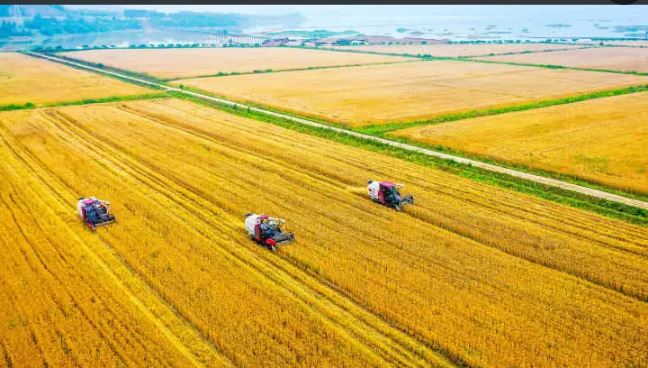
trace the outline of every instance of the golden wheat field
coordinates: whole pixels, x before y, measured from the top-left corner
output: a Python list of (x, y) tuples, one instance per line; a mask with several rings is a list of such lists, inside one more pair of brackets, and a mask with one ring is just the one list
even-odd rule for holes
[(648, 109), (648, 93), (643, 92), (525, 111), (426, 126), (421, 126), (395, 131), (389, 134), (431, 144), (450, 147), (454, 149), (495, 159), (575, 176), (605, 185), (636, 192), (648, 193)]
[(636, 84), (647, 83), (648, 77), (590, 72), (453, 61), (432, 61), (411, 63), (277, 73), (258, 75), (242, 75), (223, 78), (204, 78), (180, 80), (174, 84), (188, 86), (239, 101), (259, 104), (295, 113), (356, 127), (365, 125), (428, 119), (439, 115), (528, 102)]
[(573, 67), (592, 68), (627, 71), (648, 72), (648, 48), (634, 47), (599, 47), (592, 48), (544, 53), (522, 54), (487, 57), (486, 60), (539, 64), (549, 64)]
[[(557, 366), (643, 366), (648, 364), (648, 234), (644, 228), (486, 185), (451, 174), (179, 100), (163, 99), (0, 113), (1, 200), (0, 244), (4, 247), (0, 297), (0, 351), (12, 366), (38, 365), (59, 366), (91, 363), (98, 365), (171, 366), (410, 366), (552, 367)], [(298, 239), (274, 254), (252, 243), (244, 233), (243, 214), (263, 212), (285, 218)], [(401, 213), (376, 205), (365, 196), (367, 179), (391, 179), (405, 183), (418, 202)], [(93, 195), (110, 200), (118, 221), (91, 234), (78, 219), (73, 206), (80, 195)]]
[(580, 45), (557, 44), (543, 43), (521, 43), (519, 44), (440, 44), (418, 45), (378, 45), (356, 46), (339, 46), (334, 48), (341, 50), (352, 50), (396, 54), (408, 54), (412, 55), (425, 54), (440, 57), (468, 57), (481, 56), (493, 54), (517, 53), (529, 51), (530, 52), (537, 52), (559, 50), (584, 47)]
[(63, 102), (105, 97), (135, 95), (153, 92), (148, 89), (72, 68), (21, 54), (0, 52), (0, 105), (34, 103), (34, 104)]
[(256, 70), (263, 71), (269, 69), (276, 70), (304, 68), (406, 61), (411, 59), (400, 57), (354, 53), (333, 52), (322, 50), (314, 50), (291, 48), (224, 48), (164, 49), (139, 49), (95, 50), (61, 53), (61, 55), (81, 60), (148, 74), (162, 78), (170, 78), (189, 77), (233, 72), (248, 73)]

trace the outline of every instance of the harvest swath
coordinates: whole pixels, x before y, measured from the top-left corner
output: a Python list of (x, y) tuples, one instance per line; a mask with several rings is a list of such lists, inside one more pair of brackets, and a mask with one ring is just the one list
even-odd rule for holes
[(454, 61), (431, 61), (423, 62), (264, 74), (260, 75), (242, 75), (223, 78), (205, 78), (181, 80), (173, 83), (192, 87), (236, 100), (260, 104), (295, 113), (353, 126), (428, 119), (439, 115), (485, 108), (491, 108), (613, 88), (648, 82), (648, 77), (591, 72)]
[(566, 49), (584, 47), (580, 45), (552, 44), (546, 43), (524, 43), (520, 44), (440, 44), (418, 45), (379, 45), (357, 46), (341, 46), (335, 48), (341, 50), (347, 50), (364, 51), (393, 54), (428, 55), (440, 57), (459, 57), (480, 56), (492, 54), (517, 53), (529, 51), (536, 52)]
[(496, 56), (484, 58), (486, 60), (536, 64), (545, 64), (575, 67), (604, 69), (626, 71), (648, 72), (648, 48), (632, 47), (598, 47), (575, 50), (559, 51), (548, 53), (540, 53)]
[(449, 123), (415, 127), (393, 132), (389, 134), (433, 145), (440, 145), (486, 157), (581, 177), (591, 181), (625, 190), (648, 193), (648, 158), (646, 145), (648, 141), (648, 93), (638, 93), (520, 112), (470, 119)]
[[(18, 214), (28, 219), (22, 234), (30, 241), (39, 234), (38, 221), (66, 229), (46, 236), (66, 240), (65, 234), (79, 234), (98, 252), (114, 255), (128, 266), (129, 275), (151, 286), (152, 290), (200, 335), (208, 349), (200, 356), (182, 333), (172, 334), (196, 361), (231, 362), (243, 366), (438, 365), (462, 363), (477, 366), (639, 366), (647, 364), (648, 235), (643, 228), (492, 187), (388, 157), (180, 101), (169, 99), (1, 113), (1, 153), (17, 173), (1, 185), (12, 187), (12, 199), (26, 203)], [(298, 241), (274, 255), (247, 240), (242, 222), (243, 213), (263, 211), (286, 218)], [(94, 234), (85, 233), (72, 209), (77, 196), (90, 192), (111, 200), (119, 222)], [(363, 187), (369, 178), (389, 178), (406, 183), (418, 203), (401, 214), (370, 202)], [(0, 347), (13, 359), (23, 345), (2, 335)], [(26, 336), (39, 326), (27, 318), (15, 326)], [(23, 357), (36, 351), (62, 350), (59, 345), (30, 345)], [(5, 229), (11, 223), (3, 220), (3, 241), (10, 243), (23, 236)], [(64, 326), (68, 322), (53, 311), (44, 315)], [(3, 328), (15, 317), (15, 313), (3, 313)], [(22, 276), (10, 272), (6, 277), (20, 280)], [(11, 283), (3, 295), (20, 286)], [(52, 212), (33, 213), (38, 207)], [(83, 258), (91, 266), (96, 260)]]
[(141, 73), (145, 73), (162, 78), (174, 78), (237, 72), (242, 74), (257, 71), (292, 69), (344, 65), (367, 64), (410, 60), (406, 58), (389, 56), (354, 53), (333, 53), (329, 51), (288, 48), (206, 48), (180, 49), (139, 49), (95, 50), (61, 53), (61, 55), (89, 62), (100, 63), (109, 66)]
[(62, 102), (105, 97), (135, 95), (139, 94), (150, 93), (151, 90), (105, 77), (92, 73), (16, 53), (0, 53), (0, 105), (34, 103), (34, 104)]

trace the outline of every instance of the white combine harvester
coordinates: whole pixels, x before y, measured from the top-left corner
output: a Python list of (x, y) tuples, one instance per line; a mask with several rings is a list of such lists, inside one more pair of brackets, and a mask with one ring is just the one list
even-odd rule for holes
[(401, 196), (401, 195), (398, 189), (404, 187), (404, 185), (391, 182), (392, 181), (376, 181), (370, 180), (368, 182), (367, 189), (369, 197), (375, 202), (395, 209), (398, 211), (402, 211), (402, 206), (406, 204), (414, 204), (414, 199), (412, 195)]
[(276, 251), (279, 245), (290, 243), (294, 240), (294, 234), (282, 231), (280, 227), (285, 224), (285, 220), (267, 216), (250, 213), (245, 216), (245, 224), (246, 230), (250, 238), (260, 244), (273, 251)]

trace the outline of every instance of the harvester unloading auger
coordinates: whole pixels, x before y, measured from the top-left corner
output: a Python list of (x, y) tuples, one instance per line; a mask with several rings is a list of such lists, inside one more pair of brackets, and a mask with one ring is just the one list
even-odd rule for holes
[(414, 199), (412, 195), (401, 196), (401, 195), (398, 189), (404, 187), (404, 185), (395, 183), (388, 181), (376, 181), (370, 180), (368, 182), (367, 189), (369, 197), (375, 202), (395, 209), (398, 211), (402, 211), (402, 206), (406, 204), (414, 204)]
[(94, 197), (80, 197), (77, 206), (78, 214), (88, 227), (90, 229), (94, 231), (97, 227), (113, 223), (116, 221), (115, 216), (110, 211), (110, 205), (108, 201), (98, 199)]
[(284, 231), (279, 227), (285, 224), (285, 220), (267, 216), (268, 215), (260, 215), (249, 213), (245, 217), (245, 224), (246, 230), (251, 239), (271, 250), (275, 252), (279, 245), (290, 243), (294, 240), (294, 234)]

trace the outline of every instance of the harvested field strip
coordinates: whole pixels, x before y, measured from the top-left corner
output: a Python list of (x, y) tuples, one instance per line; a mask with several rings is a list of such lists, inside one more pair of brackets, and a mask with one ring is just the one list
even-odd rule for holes
[[(316, 282), (317, 287), (310, 292), (306, 291), (309, 288), (301, 287), (293, 287), (293, 290), (288, 289), (284, 289), (298, 282), (292, 279), (297, 276), (285, 276), (280, 278), (273, 266), (260, 264), (254, 261), (255, 255), (247, 253), (246, 258), (252, 257), (252, 261), (235, 255), (237, 254), (227, 256), (228, 252), (232, 252), (229, 245), (221, 251), (215, 254), (208, 255), (202, 254), (205, 260), (217, 256), (232, 260), (237, 260), (238, 265), (235, 269), (246, 268), (255, 273), (262, 272), (264, 274), (259, 281), (250, 284), (260, 283), (262, 290), (275, 290), (278, 286), (270, 286), (262, 287), (267, 281), (262, 280), (280, 280), (279, 285), (280, 290), (284, 290), (282, 294), (287, 293), (294, 299), (290, 305), (295, 304), (303, 306), (325, 316), (331, 316), (331, 322), (325, 323), (326, 326), (332, 323), (336, 326), (343, 326), (345, 327), (335, 327), (339, 334), (357, 336), (358, 341), (366, 340), (366, 342), (382, 355), (388, 356), (394, 362), (398, 362), (398, 365), (413, 365), (446, 364), (424, 346), (407, 337), (406, 335), (394, 329), (385, 323), (349, 303), (344, 301), (346, 299), (339, 296), (335, 297), (335, 292), (330, 300), (326, 299), (322, 300), (322, 295), (331, 295), (331, 291), (327, 292), (325, 287)], [(168, 196), (177, 197), (179, 196), (169, 191), (163, 187), (158, 187), (157, 181), (164, 180), (159, 175), (149, 172), (144, 168), (130, 161), (118, 162), (114, 163), (106, 159), (101, 158), (97, 155), (105, 156), (107, 151), (103, 153), (93, 154), (101, 162), (114, 170), (121, 172), (135, 170), (133, 173), (133, 178), (147, 178), (151, 175), (147, 181), (151, 181), (148, 185), (152, 186)], [(87, 154), (92, 154), (97, 149), (87, 145), (86, 139), (92, 141), (91, 136), (84, 136), (84, 139), (80, 139), (76, 134), (81, 134), (81, 132), (73, 133), (72, 129), (69, 125), (65, 123), (65, 118), (61, 118), (57, 113), (49, 116), (54, 118), (62, 131), (66, 131), (66, 135), (61, 135), (59, 139), (66, 139), (70, 145), (79, 149), (86, 145)], [(175, 200), (175, 206), (179, 207), (178, 211), (177, 218), (186, 220), (188, 213), (200, 214), (200, 218), (219, 218), (219, 213), (204, 213), (205, 210), (198, 209), (192, 206), (190, 201), (184, 200), (184, 206), (181, 197)], [(200, 229), (202, 234), (196, 234), (193, 236), (202, 236), (209, 237), (210, 249), (214, 242), (222, 244), (227, 244), (232, 242), (228, 239), (224, 239), (216, 232), (205, 227)], [(115, 240), (113, 244), (116, 248), (120, 244), (129, 243), (128, 239), (121, 239), (121, 241)], [(201, 221), (190, 217), (190, 220), (199, 222), (191, 222), (191, 227), (196, 227)], [(355, 343), (357, 351), (364, 351), (366, 355), (369, 351)], [(309, 343), (313, 347), (324, 345), (322, 341)], [(421, 356), (425, 357), (424, 363), (416, 363), (421, 360), (416, 356)], [(181, 191), (181, 188), (176, 185), (171, 184), (175, 190)], [(306, 361), (301, 364), (311, 365), (316, 363)], [(243, 245), (238, 243), (234, 248), (236, 250)], [(313, 357), (313, 354), (306, 354), (301, 357)], [(237, 362), (240, 364), (246, 361), (239, 358)], [(373, 325), (378, 325), (379, 331), (370, 326)], [(179, 260), (173, 258), (175, 267)], [(322, 319), (314, 314), (313, 313), (312, 318)], [(356, 320), (356, 315), (362, 317), (362, 320)], [(188, 314), (195, 314), (197, 311), (189, 311)], [(283, 308), (287, 307), (286, 303), (282, 301)], [(244, 280), (238, 280), (231, 283), (243, 282)], [(157, 198), (160, 194), (155, 198), (161, 202), (163, 198)], [(301, 273), (293, 267), (293, 272)], [(261, 255), (265, 255), (265, 251), (261, 250)], [(231, 344), (234, 342), (227, 342), (232, 350)], [(248, 361), (246, 365), (255, 365)], [(197, 249), (192, 249), (193, 253), (197, 252)], [(251, 294), (259, 294), (258, 290)], [(339, 320), (343, 321), (341, 325), (337, 322)], [(275, 310), (271, 315), (278, 314)], [(237, 277), (243, 279), (243, 274)], [(179, 231), (174, 227), (174, 232)], [(168, 229), (162, 233), (168, 233)], [(201, 317), (203, 313), (197, 313)], [(267, 328), (271, 330), (277, 327)], [(281, 344), (289, 344), (287, 341)], [(387, 362), (391, 360), (383, 360), (383, 362)], [(336, 305), (340, 304), (342, 309)], [(149, 239), (146, 236), (142, 239)], [(179, 254), (175, 257), (182, 257)], [(227, 321), (231, 324), (234, 321)], [(212, 206), (207, 206), (207, 208), (212, 208)], [(293, 309), (292, 314), (296, 313)], [(124, 155), (115, 155), (118, 157)], [(245, 237), (242, 241), (245, 243)], [(223, 274), (218, 276), (222, 278)], [(269, 303), (273, 305), (274, 301)], [(283, 326), (287, 328), (292, 326)], [(218, 337), (219, 340), (224, 337)], [(340, 351), (335, 354), (341, 354)], [(63, 134), (59, 132), (55, 134)], [(362, 322), (364, 320), (369, 322)]]
[[(110, 186), (122, 186), (109, 194), (116, 210), (124, 213), (119, 227), (106, 228), (105, 234), (124, 237), (112, 245), (150, 278), (150, 283), (171, 282), (182, 275), (181, 259), (192, 258), (192, 274), (202, 269), (201, 255), (215, 263), (221, 254), (271, 270), (295, 270), (296, 278), (334, 287), (368, 309), (429, 345), (445, 351), (457, 361), (479, 366), (526, 365), (609, 365), (640, 364), (644, 361), (646, 304), (623, 294), (646, 298), (645, 252), (648, 236), (642, 228), (491, 187), (390, 158), (179, 101), (129, 101), (121, 110), (105, 105), (62, 108), (54, 117), (42, 114), (37, 126), (57, 136), (58, 150), (52, 141), (44, 166), (58, 177), (78, 181), (76, 187), (106, 188), (105, 178), (78, 178), (55, 164), (75, 149), (84, 158), (79, 166), (107, 165)], [(126, 215), (135, 203), (147, 203), (140, 212), (157, 231), (182, 236), (187, 223), (199, 233), (191, 240), (178, 241), (155, 260), (180, 247), (173, 259), (173, 276), (149, 272), (141, 260), (152, 261), (140, 250), (119, 245), (133, 238), (146, 239), (155, 234), (132, 233), (135, 221)], [(297, 243), (274, 255), (244, 241), (220, 240), (244, 237), (240, 217), (242, 213), (262, 210), (285, 217), (298, 235)], [(367, 178), (393, 178), (406, 183), (417, 199), (417, 204), (402, 215), (373, 204), (363, 195)], [(186, 305), (181, 294), (170, 297), (184, 314), (203, 318), (205, 311), (199, 304)], [(37, 122), (39, 116), (22, 116), (29, 112), (12, 112), (7, 124), (16, 133), (26, 120)], [(196, 243), (195, 237), (209, 236), (209, 246), (184, 249), (185, 242)], [(293, 296), (301, 286), (276, 277)], [(202, 300), (217, 301), (211, 283)], [(156, 212), (162, 202), (166, 218)], [(164, 244), (164, 239), (155, 239), (146, 244)], [(278, 287), (273, 283), (262, 289), (267, 292)], [(138, 187), (144, 194), (122, 188)], [(26, 142), (34, 151), (39, 142)], [(382, 349), (380, 355), (396, 357)], [(307, 270), (310, 276), (296, 271), (300, 268)], [(553, 346), (547, 357), (546, 344)], [(593, 280), (604, 288), (582, 280)], [(367, 170), (368, 161), (376, 169)]]
[[(76, 233), (69, 227), (69, 223), (78, 224), (74, 217), (64, 216), (64, 221), (56, 220), (71, 208), (58, 193), (66, 193), (64, 189), (56, 193), (39, 181), (48, 179), (43, 172), (36, 172), (29, 156), (20, 145), (2, 132), (2, 162), (10, 164), (1, 168), (3, 177), (10, 179), (3, 190), (3, 214), (11, 215), (12, 221), (3, 221), (5, 232), (0, 240), (6, 245), (3, 249), (22, 253), (30, 265), (31, 272), (20, 272), (15, 268), (6, 268), (5, 280), (16, 280), (17, 275), (22, 275), (22, 287), (6, 287), (7, 293), (14, 292), (15, 305), (22, 304), (25, 310), (12, 313), (3, 308), (5, 317), (19, 318), (19, 326), (31, 326), (38, 313), (47, 319), (34, 325), (42, 338), (33, 338), (33, 342), (17, 350), (11, 341), (5, 344), (14, 348), (9, 350), (10, 358), (17, 366), (30, 365), (33, 361), (30, 355), (35, 349), (55, 354), (62, 349), (40, 345), (45, 341), (53, 339), (42, 334), (46, 331), (59, 333), (61, 344), (67, 340), (62, 351), (75, 357), (77, 365), (94, 365), (104, 360), (107, 366), (119, 361), (132, 366), (154, 365), (163, 366), (183, 365), (206, 366), (226, 366), (227, 361), (198, 335), (194, 333), (192, 327), (177, 317), (174, 311), (128, 269), (115, 254), (100, 241), (87, 234)], [(38, 298), (41, 310), (33, 310), (35, 295), (40, 295), (49, 289), (58, 308), (49, 307), (46, 302), (47, 297)], [(44, 358), (46, 364), (57, 366), (67, 364), (59, 357)], [(12, 257), (10, 252), (3, 264), (19, 266), (19, 257)], [(84, 320), (85, 325), (73, 326), (71, 318)], [(61, 310), (62, 317), (48, 311)], [(58, 325), (65, 330), (57, 331), (51, 327)], [(23, 352), (27, 356), (12, 356), (17, 352)], [(19, 239), (14, 234), (23, 234)]]

